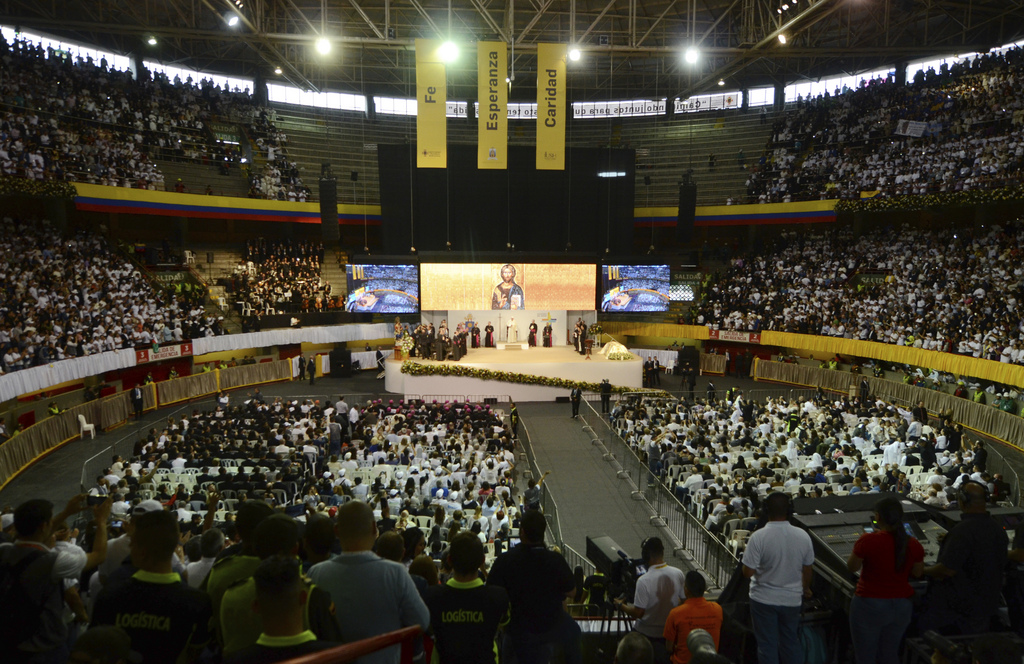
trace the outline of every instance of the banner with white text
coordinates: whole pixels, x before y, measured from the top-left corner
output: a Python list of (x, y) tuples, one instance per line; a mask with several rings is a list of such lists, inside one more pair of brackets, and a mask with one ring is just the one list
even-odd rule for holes
[(507, 48), (504, 42), (488, 42), (480, 41), (478, 45), (478, 92), (479, 106), (478, 129), (478, 169), (507, 169), (508, 87), (505, 80), (507, 69)]
[(537, 170), (564, 170), (565, 158), (565, 136), (567, 84), (566, 79), (566, 66), (567, 44), (538, 44), (537, 102), (537, 127), (536, 166)]
[(417, 168), (446, 168), (447, 125), (446, 120), (446, 66), (437, 54), (441, 44), (439, 40), (416, 39), (416, 79), (417, 101), (416, 125), (417, 129)]

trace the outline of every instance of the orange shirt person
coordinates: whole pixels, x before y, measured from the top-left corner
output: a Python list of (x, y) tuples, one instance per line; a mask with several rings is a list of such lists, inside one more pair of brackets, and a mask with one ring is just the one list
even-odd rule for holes
[(719, 603), (705, 600), (706, 582), (700, 572), (694, 570), (687, 573), (684, 580), (685, 601), (670, 612), (666, 621), (663, 635), (673, 664), (688, 664), (692, 656), (687, 645), (687, 639), (692, 629), (703, 629), (709, 632), (713, 639), (717, 650), (719, 646), (720, 631), (723, 620), (723, 611)]

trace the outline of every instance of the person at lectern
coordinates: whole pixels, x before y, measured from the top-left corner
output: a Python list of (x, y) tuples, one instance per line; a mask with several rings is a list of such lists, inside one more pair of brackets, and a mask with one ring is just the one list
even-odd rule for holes
[(542, 333), (543, 342), (543, 346), (548, 348), (552, 347), (552, 328), (549, 322), (544, 327)]
[(485, 347), (490, 348), (495, 348), (494, 335), (494, 328), (490, 321), (488, 322), (485, 328), (484, 343)]
[(507, 328), (506, 341), (511, 343), (518, 342), (518, 334), (517, 325), (514, 318), (510, 318), (507, 324)]
[(525, 299), (523, 289), (514, 281), (517, 273), (515, 267), (510, 264), (504, 264), (500, 271), (502, 282), (495, 287), (492, 294), (491, 309), (505, 309), (518, 310), (525, 308)]
[(537, 347), (537, 335), (538, 327), (535, 322), (536, 321), (532, 321), (529, 327), (528, 342), (529, 347)]

